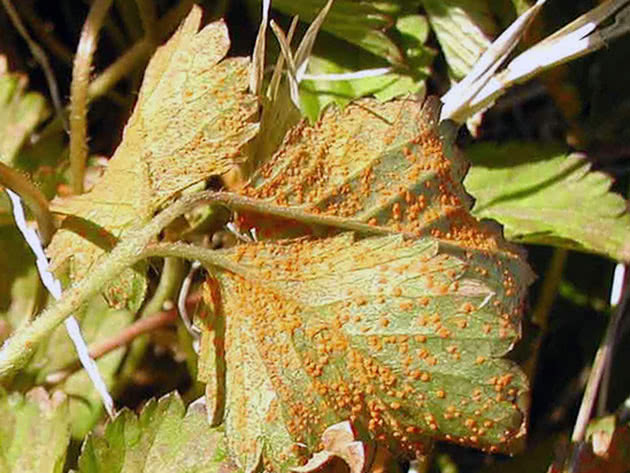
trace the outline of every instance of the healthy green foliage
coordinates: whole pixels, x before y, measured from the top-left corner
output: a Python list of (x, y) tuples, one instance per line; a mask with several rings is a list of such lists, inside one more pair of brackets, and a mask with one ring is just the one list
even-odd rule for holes
[(103, 436), (90, 435), (83, 446), (79, 462), (78, 473), (147, 473), (151, 472), (170, 473), (229, 473), (237, 471), (236, 466), (228, 459), (222, 432), (208, 426), (204, 405), (199, 403), (194, 403), (186, 409), (180, 397), (176, 394), (170, 394), (157, 401), (151, 400), (143, 408), (139, 416), (128, 410), (121, 411), (111, 423), (107, 425)]
[[(425, 16), (410, 13), (398, 16), (392, 30), (404, 52), (405, 65), (394, 69), (389, 73), (377, 76), (348, 80), (305, 80), (302, 85), (301, 96), (303, 112), (312, 119), (316, 119), (325, 105), (333, 101), (338, 104), (344, 105), (356, 98), (373, 95), (383, 101), (412, 92), (424, 94), (425, 88), (425, 80), (428, 76), (435, 53), (425, 45), (429, 34), (429, 26)], [(308, 70), (310, 74), (342, 74), (388, 66), (386, 62), (378, 60), (364, 49), (351, 45), (331, 36), (321, 35), (309, 63)]]
[(38, 124), (46, 118), (49, 112), (44, 98), (40, 93), (26, 91), (27, 77), (20, 74), (9, 73), (6, 57), (0, 56), (0, 161), (11, 166), (21, 146)]
[[(360, 47), (377, 56), (385, 59), (392, 64), (403, 65), (405, 61), (404, 56), (398, 45), (385, 31), (393, 26), (396, 18), (404, 9), (398, 1), (387, 0), (380, 2), (357, 2), (350, 0), (337, 0), (333, 5), (323, 26), (323, 30)], [(326, 0), (306, 0), (298, 2), (287, 0), (278, 0), (272, 2), (272, 7), (281, 11), (291, 16), (298, 15), (301, 20), (310, 23), (326, 3)]]
[(426, 9), (431, 26), (437, 37), (450, 69), (451, 74), (458, 80), (464, 77), (470, 70), (476, 61), (491, 43), (491, 38), (498, 32), (487, 0), (479, 0), (472, 2), (464, 0), (422, 0), (423, 5)]
[(498, 146), (490, 143), (471, 146), (467, 153), (473, 165), (465, 181), (466, 188), (477, 199), (472, 213), (480, 218), (494, 218), (503, 224), (506, 237), (514, 241), (559, 246), (599, 253), (621, 261), (630, 261), (630, 243), (628, 239), (630, 228), (630, 216), (627, 211), (627, 204), (621, 196), (610, 191), (611, 179), (603, 173), (590, 171), (591, 164), (585, 157), (578, 154), (567, 154), (563, 147), (518, 142)]
[(43, 388), (36, 388), (25, 395), (17, 392), (9, 393), (0, 388), (0, 456), (0, 471), (9, 472), (62, 473), (70, 436), (70, 426), (68, 414), (68, 399), (63, 392), (57, 391), (50, 396)]

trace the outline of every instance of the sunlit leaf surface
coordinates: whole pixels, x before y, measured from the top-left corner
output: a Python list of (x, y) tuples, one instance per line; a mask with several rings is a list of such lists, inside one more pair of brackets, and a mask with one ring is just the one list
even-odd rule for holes
[[(200, 30), (201, 10), (195, 7), (186, 20), (169, 41), (156, 52), (147, 69), (135, 109), (125, 129), (122, 141), (111, 160), (103, 177), (88, 194), (58, 200), (53, 207), (54, 211), (84, 218), (118, 238), (128, 230), (147, 222), (158, 208), (185, 188), (210, 176), (225, 173), (239, 161), (241, 147), (255, 135), (258, 125), (252, 122), (257, 109), (256, 98), (247, 93), (249, 62), (247, 58), (223, 59), (229, 48), (228, 31), (223, 21), (212, 23)], [(81, 279), (104, 251), (95, 242), (99, 235), (79, 235), (62, 229), (54, 239), (49, 249), (54, 267), (58, 268), (67, 260), (72, 260), (71, 275), (73, 280)], [(128, 269), (106, 292), (114, 305), (136, 308), (144, 295), (145, 279), (142, 269)]]
[(630, 220), (627, 203), (621, 196), (610, 191), (612, 181), (610, 177), (600, 172), (590, 171), (591, 164), (585, 157), (575, 154), (567, 154), (563, 147), (551, 146), (544, 147), (531, 143), (518, 143), (501, 145), (487, 144), (475, 145), (468, 150), (468, 155), (474, 164), (465, 181), (466, 188), (476, 197), (473, 213), (480, 218), (494, 218), (504, 224), (506, 236), (514, 241), (562, 246), (602, 254), (618, 260), (630, 261), (630, 243), (628, 239)]
[[(385, 32), (394, 25), (396, 17), (403, 9), (398, 1), (386, 1), (374, 2), (366, 1), (358, 2), (350, 0), (337, 0), (333, 5), (323, 25), (323, 30), (360, 47), (379, 57), (383, 58), (394, 64), (404, 64), (404, 57), (398, 45)], [(298, 15), (302, 21), (311, 22), (326, 4), (326, 0), (305, 0), (298, 2), (287, 0), (276, 0), (272, 2), (272, 7), (290, 16)]]
[(205, 408), (198, 404), (191, 405), (187, 410), (177, 394), (170, 394), (157, 401), (151, 400), (143, 408), (141, 413), (137, 415), (128, 410), (121, 411), (114, 420), (107, 425), (103, 436), (89, 436), (82, 448), (78, 471), (82, 473), (114, 472), (125, 473), (147, 473), (151, 472), (170, 473), (198, 472), (203, 473), (228, 473), (237, 471), (235, 466), (227, 457), (222, 432), (211, 428), (207, 425)]
[[(409, 93), (425, 93), (425, 80), (429, 75), (435, 52), (425, 45), (429, 34), (429, 26), (426, 17), (411, 12), (399, 16), (391, 30), (397, 36), (404, 55), (405, 65), (387, 74), (351, 80), (306, 80), (301, 85), (301, 105), (305, 114), (315, 121), (322, 109), (331, 101), (344, 106), (352, 100), (369, 95), (373, 95), (381, 100), (386, 100)], [(348, 73), (390, 66), (387, 62), (367, 52), (359, 47), (349, 45), (342, 40), (328, 35), (319, 35), (313, 53), (309, 61), (308, 73), (318, 75)]]
[(431, 26), (435, 33), (443, 51), (451, 73), (458, 80), (464, 77), (470, 70), (476, 61), (491, 43), (491, 38), (498, 32), (488, 0), (477, 0), (473, 2), (465, 0), (422, 0), (422, 4), (426, 10)]

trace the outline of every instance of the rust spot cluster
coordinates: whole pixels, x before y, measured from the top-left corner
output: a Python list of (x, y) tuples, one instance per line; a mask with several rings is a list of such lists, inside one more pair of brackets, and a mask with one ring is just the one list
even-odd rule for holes
[[(288, 429), (295, 441), (314, 445), (324, 428), (346, 418), (370, 431), (374, 437), (410, 454), (422, 453), (427, 436), (490, 450), (501, 450), (519, 433), (524, 418), (517, 401), (527, 389), (525, 382), (507, 361), (498, 360), (490, 348), (477, 354), (480, 332), (506, 348), (519, 332), (516, 320), (522, 304), (522, 293), (497, 304), (484, 293), (470, 298), (471, 284), (482, 285), (497, 292), (510, 290), (514, 278), (510, 271), (494, 283), (492, 261), (481, 268), (478, 253), (412, 252), (417, 242), (391, 237), (391, 244), (384, 250), (371, 248), (369, 240), (353, 241), (345, 235), (333, 238), (243, 245), (232, 250), (235, 258), (256, 276), (247, 280), (236, 275), (224, 274), (227, 326), (253, 332), (257, 348), (274, 388), (282, 402)], [(368, 279), (361, 279), (360, 271), (370, 271)]]

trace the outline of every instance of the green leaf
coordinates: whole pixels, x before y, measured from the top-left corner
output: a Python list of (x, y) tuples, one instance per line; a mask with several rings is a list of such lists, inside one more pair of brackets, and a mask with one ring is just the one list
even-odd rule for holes
[[(31, 316), (36, 303), (35, 297), (28, 299), (25, 294), (36, 295), (39, 282), (36, 274), (28, 268), (30, 263), (34, 269), (34, 259), (21, 234), (15, 227), (8, 198), (0, 185), (0, 275), (0, 318), (5, 316), (10, 329), (14, 329), (26, 318)], [(9, 72), (6, 57), (0, 54), (0, 162), (12, 167), (17, 167), (18, 153), (27, 139), (41, 122), (48, 116), (49, 112), (45, 99), (41, 94), (27, 91), (28, 79), (26, 75)], [(21, 287), (13, 287), (17, 283)]]
[[(258, 125), (252, 121), (257, 111), (257, 99), (247, 92), (249, 58), (224, 58), (230, 46), (227, 29), (222, 21), (211, 23), (199, 31), (202, 13), (196, 6), (173, 37), (157, 51), (147, 68), (135, 109), (125, 129), (123, 138), (101, 180), (86, 194), (57, 200), (52, 207), (53, 211), (86, 219), (102, 233), (108, 233), (116, 239), (147, 222), (160, 207), (182, 190), (210, 176), (224, 173), (233, 168), (238, 161), (243, 145), (257, 133)], [(82, 279), (104, 252), (88, 235), (80, 236), (63, 228), (56, 235), (49, 248), (53, 269), (61, 271), (63, 265), (70, 262), (70, 275), (73, 282)], [(146, 287), (145, 268), (127, 269), (105, 292), (112, 305), (137, 310), (143, 298)]]
[[(367, 1), (358, 2), (350, 0), (336, 0), (333, 5), (322, 27), (323, 30), (343, 40), (360, 47), (369, 52), (388, 61), (389, 63), (401, 65), (405, 63), (403, 54), (399, 48), (385, 32), (395, 24), (397, 15), (401, 12), (402, 8), (397, 1)], [(304, 0), (299, 2), (288, 0), (274, 0), (271, 6), (290, 16), (298, 15), (300, 20), (311, 23), (325, 5), (326, 0)]]
[[(306, 115), (314, 120), (328, 103), (334, 102), (342, 106), (357, 98), (372, 95), (383, 101), (409, 93), (418, 93), (423, 96), (426, 86), (425, 81), (430, 72), (430, 67), (435, 55), (434, 51), (425, 46), (429, 32), (428, 22), (423, 15), (406, 14), (398, 17), (391, 33), (403, 51), (406, 65), (385, 75), (348, 80), (307, 80), (302, 83), (301, 92), (302, 107)], [(362, 49), (348, 44), (329, 35), (321, 34), (318, 39), (314, 52), (309, 61), (308, 73), (313, 74), (334, 74), (347, 73), (376, 68), (387, 67), (387, 63)]]
[(196, 402), (186, 410), (179, 396), (173, 392), (157, 401), (151, 400), (143, 408), (139, 416), (126, 409), (120, 412), (114, 420), (106, 426), (104, 436), (91, 435), (84, 443), (79, 460), (79, 473), (113, 472), (122, 473), (158, 472), (163, 473), (195, 472), (202, 473), (227, 473), (236, 471), (236, 467), (227, 457), (223, 432), (209, 427), (204, 406)]
[(465, 187), (477, 198), (472, 212), (479, 218), (494, 218), (503, 224), (506, 237), (514, 241), (565, 247), (602, 254), (621, 261), (630, 261), (630, 245), (628, 238), (630, 219), (627, 209), (627, 203), (621, 196), (610, 191), (611, 178), (603, 173), (590, 171), (591, 164), (584, 156), (577, 154), (568, 154), (564, 147), (539, 145), (534, 143), (511, 143), (499, 146), (492, 144), (477, 144), (468, 149), (467, 154), (473, 165), (465, 181)]
[(49, 111), (45, 99), (41, 94), (34, 92), (26, 92), (27, 76), (7, 71), (7, 61), (5, 56), (0, 56), (0, 162), (11, 166), (21, 146), (38, 124), (48, 117)]
[(458, 80), (463, 78), (470, 70), (477, 60), (490, 44), (492, 39), (498, 32), (490, 9), (487, 0), (477, 0), (473, 2), (466, 0), (422, 0), (428, 16), (431, 26), (437, 37), (453, 77)]
[[(0, 225), (0, 272), (1, 276), (0, 281), (0, 317), (6, 317), (7, 321), (14, 329), (34, 315), (33, 311), (35, 302), (31, 297), (36, 295), (39, 284), (39, 278), (35, 270), (35, 260), (22, 235), (15, 226)], [(24, 284), (21, 289), (15, 287), (20, 279)]]
[(70, 437), (70, 428), (68, 420), (68, 401), (65, 395), (58, 391), (49, 396), (43, 388), (37, 388), (24, 395), (17, 393), (8, 394), (0, 388), (0, 457), (0, 471), (11, 472), (62, 473)]
[[(76, 361), (77, 357), (75, 348), (68, 336), (64, 325), (62, 325), (38, 347), (38, 350), (19, 376), (15, 378), (13, 388), (18, 389), (25, 389), (35, 384), (45, 383), (48, 375), (66, 369)], [(102, 417), (104, 412), (101, 399), (84, 370), (79, 370), (60, 383), (59, 388), (70, 397), (68, 417), (74, 439), (82, 439)], [(121, 331), (132, 322), (133, 316), (129, 311), (110, 309), (102, 297), (98, 296), (92, 300), (81, 314), (75, 314), (80, 321), (82, 333), (88, 345), (98, 342)], [(115, 385), (116, 374), (125, 352), (124, 346), (109, 353), (97, 360), (97, 366), (109, 390)]]
[[(220, 398), (225, 391), (225, 425), (228, 442), (241, 467), (251, 471), (259, 462), (261, 453), (275, 471), (285, 471), (315, 450), (326, 427), (350, 418), (359, 432), (388, 444), (395, 453), (414, 455), (436, 438), (495, 451), (514, 451), (523, 439), (526, 426), (528, 382), (516, 364), (501, 358), (519, 337), (525, 291), (533, 276), (516, 248), (505, 243), (495, 225), (479, 223), (468, 214), (469, 202), (461, 184), (466, 167), (451, 145), (437, 135), (435, 101), (419, 102), (410, 97), (385, 103), (362, 99), (343, 109), (328, 107), (316, 125), (300, 124), (290, 130), (280, 148), (241, 191), (251, 202), (250, 210), (239, 214), (240, 227), (254, 227), (265, 242), (240, 245), (220, 253), (231, 260), (231, 271), (211, 268), (209, 304), (215, 309), (202, 338), (199, 374), (206, 380), (225, 363), (225, 372), (208, 385), (208, 404), (220, 411)], [(360, 234), (338, 233), (342, 228), (360, 230)], [(292, 220), (275, 217), (281, 208)]]

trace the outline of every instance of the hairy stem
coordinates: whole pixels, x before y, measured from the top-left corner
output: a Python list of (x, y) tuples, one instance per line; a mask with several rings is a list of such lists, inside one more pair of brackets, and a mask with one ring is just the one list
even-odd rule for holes
[(75, 194), (82, 194), (86, 162), (88, 153), (87, 140), (87, 124), (88, 88), (93, 56), (96, 49), (99, 31), (113, 0), (94, 0), (83, 27), (75, 56), (72, 74), (70, 114), (70, 160), (72, 175), (72, 186)]
[(26, 203), (29, 208), (33, 213), (37, 221), (40, 235), (44, 245), (49, 242), (54, 232), (54, 223), (52, 215), (49, 210), (48, 201), (41, 191), (24, 175), (4, 164), (0, 162), (0, 185), (9, 188), (19, 195)]
[[(62, 294), (61, 298), (46, 309), (32, 322), (21, 326), (0, 348), (0, 380), (8, 378), (27, 363), (41, 341), (47, 337), (69, 316), (95, 295), (110, 281), (116, 277), (124, 270), (142, 259), (152, 256), (178, 256), (169, 254), (161, 254), (154, 249), (147, 249), (147, 245), (172, 221), (196, 205), (199, 199), (185, 198), (176, 202), (155, 217), (150, 222), (128, 232), (125, 238), (120, 241), (98, 267), (88, 273), (86, 277), (74, 284)], [(219, 257), (213, 259), (211, 255), (204, 255), (204, 260), (210, 264), (221, 266), (227, 259)], [(194, 259), (198, 259), (194, 253), (189, 254)]]
[[(88, 103), (108, 93), (121, 79), (129, 74), (150, 57), (157, 46), (157, 42), (144, 38), (132, 46), (121, 56), (101, 73), (88, 85)], [(170, 10), (157, 22), (158, 42), (167, 38), (188, 12), (193, 4), (193, 0), (183, 0)], [(62, 129), (63, 122), (61, 118), (57, 118), (48, 125), (42, 133), (42, 137), (58, 132)]]
[(0, 351), (0, 379), (6, 378), (24, 365), (36, 349), (37, 345), (73, 312), (99, 292), (104, 285), (116, 277), (125, 269), (145, 258), (156, 256), (163, 257), (175, 257), (200, 261), (207, 266), (217, 266), (240, 275), (246, 275), (246, 269), (224, 256), (220, 252), (192, 245), (177, 243), (150, 243), (164, 228), (179, 216), (201, 204), (208, 203), (221, 203), (233, 209), (248, 210), (291, 219), (297, 219), (307, 223), (323, 225), (375, 234), (390, 234), (390, 230), (354, 222), (349, 222), (342, 218), (309, 214), (302, 210), (282, 208), (227, 192), (206, 191), (185, 196), (171, 205), (147, 223), (129, 231), (99, 266), (90, 271), (86, 277), (66, 290), (60, 300), (48, 308), (36, 319), (31, 323), (20, 327), (11, 338), (7, 340)]

